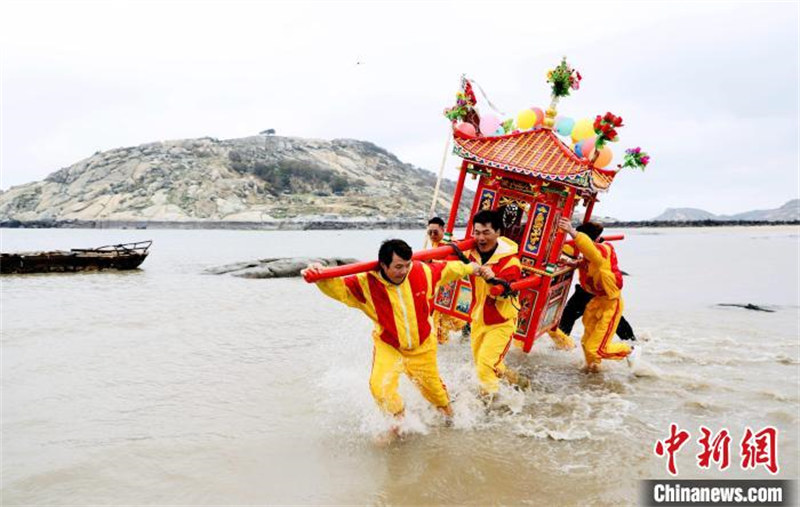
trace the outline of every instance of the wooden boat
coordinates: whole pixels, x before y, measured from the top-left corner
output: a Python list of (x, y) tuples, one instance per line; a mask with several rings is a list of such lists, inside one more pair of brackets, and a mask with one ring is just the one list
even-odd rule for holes
[(152, 240), (114, 245), (107, 245), (90, 249), (73, 249), (69, 251), (26, 252), (18, 253), (0, 253), (0, 273), (5, 274), (94, 271), (107, 269), (128, 270), (136, 269), (146, 259)]

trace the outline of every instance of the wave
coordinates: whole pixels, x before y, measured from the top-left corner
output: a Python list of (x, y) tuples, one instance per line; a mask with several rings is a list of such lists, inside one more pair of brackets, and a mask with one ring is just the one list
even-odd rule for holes
[(700, 411), (706, 413), (710, 413), (720, 412), (724, 409), (722, 407), (708, 400), (696, 399), (692, 399), (684, 402), (683, 407), (692, 411)]
[(789, 365), (795, 365), (800, 364), (800, 358), (787, 356), (787, 355), (782, 354), (775, 357), (775, 361), (780, 364)]
[(755, 393), (769, 399), (781, 402), (791, 402), (798, 403), (798, 397), (796, 396), (785, 394), (770, 390), (762, 390)]
[(775, 410), (766, 413), (770, 421), (780, 422), (784, 423), (788, 425), (794, 425), (795, 429), (798, 420), (798, 416), (796, 411)]
[[(737, 352), (741, 355), (735, 357), (719, 355), (719, 349), (709, 350), (699, 350), (694, 353), (688, 351), (672, 349), (656, 350), (652, 350), (648, 348), (646, 353), (660, 358), (673, 359), (669, 362), (684, 364), (696, 364), (702, 366), (716, 365), (725, 366), (735, 366), (743, 364), (774, 364), (793, 365), (800, 364), (800, 359), (783, 354), (758, 354), (753, 350), (741, 350)], [(712, 356), (704, 354), (717, 354)]]
[(663, 373), (661, 378), (665, 381), (667, 386), (674, 385), (681, 388), (676, 390), (676, 395), (683, 391), (704, 391), (727, 392), (733, 392), (734, 389), (715, 382), (706, 377), (696, 374), (691, 373), (687, 374), (673, 371), (669, 371)]

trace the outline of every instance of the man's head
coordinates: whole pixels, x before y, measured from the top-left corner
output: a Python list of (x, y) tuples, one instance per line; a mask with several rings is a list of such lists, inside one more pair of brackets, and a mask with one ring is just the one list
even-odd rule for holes
[(428, 222), (427, 229), (427, 233), (430, 239), (433, 243), (437, 243), (441, 242), (444, 236), (444, 221), (439, 217), (432, 217)]
[(491, 210), (482, 210), (474, 215), (473, 220), (473, 228), (472, 233), (477, 243), (477, 249), (481, 252), (488, 252), (496, 247), (499, 237), (502, 233), (502, 219), (499, 213)]
[(587, 222), (580, 225), (576, 228), (576, 231), (586, 234), (592, 241), (597, 241), (604, 229), (603, 225), (595, 222)]
[(413, 253), (411, 248), (405, 241), (398, 239), (391, 239), (383, 242), (379, 250), (379, 265), (385, 277), (393, 283), (398, 284), (402, 283), (405, 279), (411, 267), (412, 263), (411, 259)]

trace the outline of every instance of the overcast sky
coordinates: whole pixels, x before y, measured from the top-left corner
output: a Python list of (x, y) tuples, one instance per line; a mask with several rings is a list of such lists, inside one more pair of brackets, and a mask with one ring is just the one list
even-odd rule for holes
[[(618, 163), (626, 147), (641, 146), (653, 157), (647, 172), (623, 171), (596, 209), (598, 214), (624, 219), (650, 219), (669, 207), (695, 207), (721, 214), (777, 207), (800, 194), (798, 80), (800, 8), (798, 2), (555, 2), (250, 2), (184, 1), (20, 2), (0, 1), (1, 124), (0, 153), (2, 189), (36, 180), (99, 151), (160, 140), (200, 137), (236, 138), (273, 128), (281, 135), (330, 139), (345, 137), (371, 141), (395, 153), (401, 160), (437, 172), (450, 127), (441, 111), (452, 103), (462, 72), (476, 80), (499, 109), (512, 116), (524, 108), (549, 104), (545, 72), (565, 56), (584, 76), (580, 90), (562, 100), (558, 113), (577, 119), (611, 111), (625, 119), (618, 143), (611, 145)], [(451, 156), (445, 174), (455, 180), (457, 160)]]

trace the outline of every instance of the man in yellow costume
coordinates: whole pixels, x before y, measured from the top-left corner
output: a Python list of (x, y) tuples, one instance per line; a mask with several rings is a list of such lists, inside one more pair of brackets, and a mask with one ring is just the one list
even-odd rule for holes
[(473, 218), (473, 229), (472, 233), (476, 240), (476, 247), (465, 253), (471, 261), (480, 265), (477, 275), (470, 276), (473, 290), (471, 312), (471, 341), (474, 363), (484, 399), (490, 401), (499, 389), (499, 384), (501, 379), (525, 389), (529, 386), (529, 379), (506, 367), (504, 361), (517, 326), (516, 321), (520, 306), (515, 295), (493, 296), (490, 291), (494, 285), (491, 281), (501, 279), (509, 283), (516, 281), (521, 277), (521, 265), (517, 256), (518, 246), (514, 241), (501, 236), (503, 230), (502, 215), (499, 211), (484, 210), (477, 213)]
[[(443, 344), (447, 343), (451, 332), (462, 330), (467, 322), (435, 310), (433, 313), (434, 332), (439, 344)], [(438, 217), (433, 217), (428, 221), (427, 230), (426, 232), (431, 243), (431, 248), (436, 248), (445, 245), (443, 241), (445, 229), (445, 224), (442, 218)]]
[[(373, 339), (374, 343), (370, 390), (379, 407), (399, 421), (404, 416), (404, 403), (397, 391), (400, 373), (404, 372), (419, 389), (422, 395), (448, 419), (453, 414), (446, 388), (439, 375), (436, 355), (438, 342), (431, 335), (432, 326), (430, 306), (434, 292), (439, 284), (449, 282), (477, 272), (478, 266), (455, 261), (430, 264), (412, 261), (412, 249), (404, 240), (392, 239), (384, 242), (379, 249), (379, 266), (376, 270), (340, 278), (323, 279), (316, 283), (320, 290), (329, 297), (361, 311), (374, 322)], [(302, 274), (319, 272), (323, 267), (320, 263), (309, 264)], [(399, 430), (397, 425), (390, 430), (396, 434)]]
[[(574, 348), (575, 344), (570, 335), (575, 322), (584, 314), (587, 304), (595, 296), (588, 292), (579, 283), (574, 286), (574, 291), (568, 300), (563, 310), (558, 326), (548, 333), (558, 349), (567, 350)], [(622, 314), (615, 334), (622, 340), (637, 341), (631, 325), (626, 319)], [(578, 266), (578, 253), (573, 245), (564, 245), (561, 254), (569, 260), (565, 264)], [(618, 271), (621, 278), (622, 273), (612, 259), (611, 269), (616, 275)], [(600, 234), (602, 234), (602, 225), (589, 222), (590, 227), (601, 226)], [(581, 232), (585, 225), (577, 226), (576, 231)], [(598, 242), (603, 242), (602, 236)]]
[(610, 244), (596, 242), (602, 231), (602, 226), (589, 222), (582, 224), (580, 232), (573, 227), (569, 219), (562, 217), (559, 221), (559, 228), (574, 238), (576, 247), (584, 259), (579, 265), (580, 285), (588, 292), (594, 295), (586, 307), (582, 320), (584, 327), (584, 334), (581, 341), (586, 361), (586, 372), (598, 372), (602, 359), (620, 360), (626, 358), (633, 350), (628, 345), (612, 341), (621, 317), (624, 305), (621, 293), (621, 274), (615, 273), (612, 267), (612, 261), (616, 258), (613, 248)]

